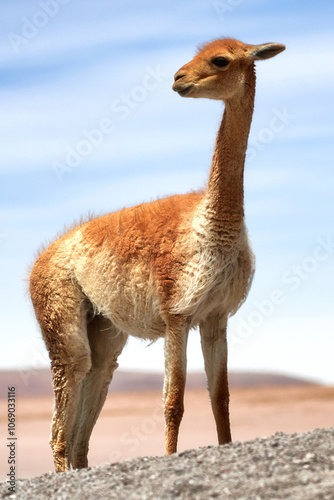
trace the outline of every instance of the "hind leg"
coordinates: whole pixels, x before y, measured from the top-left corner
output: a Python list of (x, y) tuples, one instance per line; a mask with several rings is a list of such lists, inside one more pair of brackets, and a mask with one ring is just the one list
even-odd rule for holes
[(71, 449), (70, 462), (73, 468), (80, 468), (88, 466), (87, 456), (90, 437), (94, 426), (105, 401), (110, 383), (114, 372), (118, 366), (117, 359), (123, 348), (127, 339), (127, 335), (117, 330), (109, 320), (101, 316), (97, 316), (87, 325), (87, 330), (91, 353), (92, 368), (86, 375), (82, 381), (80, 387), (80, 394), (71, 434)]
[(54, 397), (54, 410), (50, 443), (52, 448), (55, 468), (58, 473), (70, 469), (70, 464), (69, 460), (70, 452), (70, 439), (73, 422), (79, 399), (80, 387), (82, 380), (91, 367), (90, 349), (87, 337), (86, 328), (86, 311), (82, 303), (76, 315), (71, 318), (71, 322), (64, 325), (62, 331), (66, 332), (66, 335), (59, 336), (54, 345), (50, 348), (51, 366), (53, 379)]
[(72, 363), (65, 364), (52, 361), (52, 369), (54, 392), (54, 409), (50, 442), (53, 453), (54, 464), (56, 472), (63, 472), (70, 469), (70, 440), (72, 425), (79, 397), (80, 384), (90, 366), (89, 357), (83, 366), (78, 370)]
[[(52, 448), (55, 468), (58, 473), (69, 469), (70, 439), (72, 425), (79, 397), (80, 383), (91, 367), (90, 349), (86, 329), (86, 305), (83, 297), (70, 280), (63, 280), (59, 278), (58, 283), (52, 282), (52, 286), (45, 287), (45, 292), (38, 294), (32, 289), (32, 297), (35, 310), (50, 357), (54, 392), (54, 408), (50, 444)], [(62, 287), (55, 288), (60, 281)]]
[(86, 330), (86, 318), (87, 304), (82, 293), (57, 262), (57, 267), (53, 268), (52, 253), (50, 247), (37, 260), (32, 270), (30, 278), (30, 292), (37, 319), (40, 325), (45, 343), (50, 356), (54, 393), (54, 410), (50, 443), (53, 453), (55, 468), (58, 473), (69, 469), (70, 438), (72, 426), (78, 400), (81, 381), (91, 366), (90, 348)]

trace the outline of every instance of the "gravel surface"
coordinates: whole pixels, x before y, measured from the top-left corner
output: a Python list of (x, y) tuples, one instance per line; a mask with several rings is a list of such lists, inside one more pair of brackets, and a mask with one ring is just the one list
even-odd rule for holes
[(301, 434), (289, 434), (278, 433), (269, 438), (258, 439), (248, 442), (238, 442), (228, 445), (215, 447), (211, 446), (163, 457), (148, 457), (58, 474), (50, 473), (31, 479), (19, 480), (16, 484), (16, 494), (9, 493), (5, 483), (0, 483), (0, 498), (35, 499), (81, 499), (115, 499), (119, 500), (170, 499), (204, 500), (211, 499), (271, 499), (315, 500), (334, 499), (334, 428), (316, 430)]

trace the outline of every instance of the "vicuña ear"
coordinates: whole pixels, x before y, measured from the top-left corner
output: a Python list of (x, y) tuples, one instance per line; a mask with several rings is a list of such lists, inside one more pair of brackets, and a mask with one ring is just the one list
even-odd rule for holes
[(249, 53), (249, 56), (254, 60), (262, 60), (271, 58), (277, 55), (281, 52), (285, 50), (286, 46), (282, 44), (272, 43), (269, 43), (265, 44), (254, 46)]

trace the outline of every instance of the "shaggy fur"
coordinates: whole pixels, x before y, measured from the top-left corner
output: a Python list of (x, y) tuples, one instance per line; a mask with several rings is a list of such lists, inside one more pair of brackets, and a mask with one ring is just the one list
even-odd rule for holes
[[(182, 96), (211, 98), (225, 101), (225, 112), (217, 137), (207, 189), (203, 192), (174, 196), (102, 216), (79, 225), (60, 237), (40, 254), (31, 272), (30, 281), (31, 297), (51, 361), (55, 399), (51, 441), (56, 471), (87, 466), (88, 443), (94, 425), (103, 405), (117, 361), (129, 335), (152, 340), (165, 337), (165, 364), (164, 407), (166, 423), (166, 453), (176, 452), (178, 432), (183, 413), (183, 400), (186, 372), (186, 348), (189, 329), (199, 325), (211, 402), (216, 422), (219, 444), (231, 441), (229, 418), (229, 396), (227, 376), (226, 324), (228, 316), (234, 313), (246, 298), (253, 275), (253, 256), (249, 247), (244, 222), (243, 197), (243, 170), (249, 130), (252, 118), (255, 89), (254, 60), (269, 58), (285, 49), (277, 44), (254, 46), (227, 39), (205, 45), (195, 58), (176, 73), (173, 89)], [(214, 62), (218, 56), (228, 59), (226, 67), (221, 67)]]

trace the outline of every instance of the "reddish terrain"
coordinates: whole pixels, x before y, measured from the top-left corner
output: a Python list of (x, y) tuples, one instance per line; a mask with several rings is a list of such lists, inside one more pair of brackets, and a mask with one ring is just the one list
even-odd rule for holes
[[(334, 410), (334, 388), (315, 385), (269, 385), (274, 379), (267, 379), (267, 386), (235, 387), (231, 389), (231, 420), (233, 440), (245, 441), (258, 437), (269, 436), (278, 431), (291, 433), (332, 426)], [(142, 389), (135, 392), (115, 392), (109, 395), (91, 438), (89, 460), (91, 466), (147, 455), (162, 455), (164, 451), (164, 429), (161, 390), (146, 390)], [(51, 451), (48, 444), (53, 403), (51, 396), (26, 396), (21, 388), (17, 400), (17, 478), (36, 476), (53, 469)], [(179, 451), (209, 444), (216, 444), (215, 426), (206, 389), (193, 387), (190, 380), (185, 399), (185, 413), (180, 432)], [(0, 432), (3, 444), (0, 449), (0, 480), (4, 480), (8, 469), (6, 441), (7, 435), (7, 402), (4, 397), (0, 402)], [(203, 379), (199, 376), (197, 383), (201, 385)], [(281, 383), (287, 383), (288, 379), (281, 379)]]

